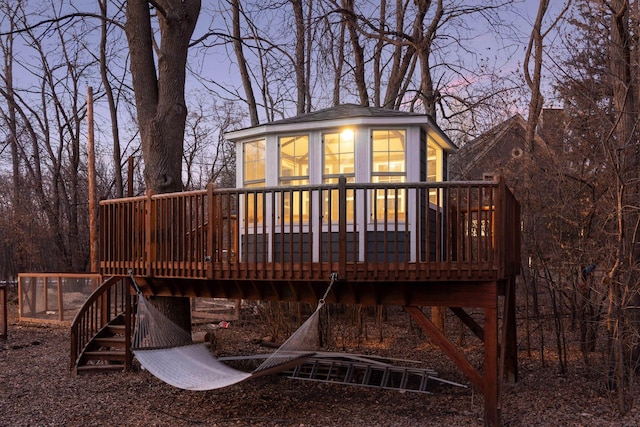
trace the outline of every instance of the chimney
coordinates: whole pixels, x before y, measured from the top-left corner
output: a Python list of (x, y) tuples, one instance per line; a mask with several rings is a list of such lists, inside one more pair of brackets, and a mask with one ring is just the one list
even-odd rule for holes
[(542, 112), (538, 129), (538, 135), (551, 147), (557, 146), (561, 144), (564, 137), (564, 110), (560, 108), (544, 108)]

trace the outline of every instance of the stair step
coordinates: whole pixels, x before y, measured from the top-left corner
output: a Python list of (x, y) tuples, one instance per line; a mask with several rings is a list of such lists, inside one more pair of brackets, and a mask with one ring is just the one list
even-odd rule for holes
[(95, 360), (118, 361), (126, 361), (126, 355), (124, 351), (112, 350), (107, 350), (103, 351), (89, 351), (84, 353), (85, 360)]
[(125, 338), (121, 336), (115, 336), (113, 337), (103, 337), (95, 338), (94, 341), (98, 346), (109, 347), (113, 348), (124, 349), (126, 346)]
[(84, 365), (76, 367), (76, 372), (79, 374), (83, 374), (99, 372), (106, 372), (121, 371), (125, 369), (125, 365), (121, 364), (94, 364), (90, 365)]
[(110, 332), (111, 334), (116, 335), (124, 335), (126, 326), (125, 325), (111, 324), (109, 326), (108, 324), (106, 330)]

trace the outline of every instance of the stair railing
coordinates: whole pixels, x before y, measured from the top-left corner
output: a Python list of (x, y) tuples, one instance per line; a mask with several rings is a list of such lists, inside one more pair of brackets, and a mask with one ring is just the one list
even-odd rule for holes
[[(98, 333), (115, 318), (123, 314), (125, 318), (125, 342), (131, 343), (133, 299), (130, 293), (130, 283), (127, 278), (119, 277), (111, 277), (103, 282), (87, 299), (76, 315), (71, 325), (70, 369), (73, 371), (76, 367), (82, 353), (87, 346)], [(125, 345), (126, 369), (130, 368), (131, 360), (131, 352), (130, 345)]]

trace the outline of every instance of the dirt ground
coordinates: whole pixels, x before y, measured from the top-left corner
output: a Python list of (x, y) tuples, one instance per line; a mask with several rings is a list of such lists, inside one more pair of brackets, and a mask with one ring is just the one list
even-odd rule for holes
[[(74, 376), (69, 373), (69, 329), (63, 327), (18, 323), (15, 299), (9, 298), (9, 339), (0, 342), (0, 426), (345, 426), (482, 426), (483, 398), (472, 388), (440, 387), (432, 395), (293, 380), (278, 376), (260, 378), (222, 389), (204, 392), (183, 391), (165, 384), (141, 370)], [(520, 381), (514, 385), (504, 385), (502, 419), (504, 426), (640, 426), (640, 411), (635, 408), (624, 417), (617, 416), (614, 400), (604, 392), (591, 369), (584, 367), (578, 354), (569, 363), (569, 374), (558, 376), (552, 353), (545, 355), (546, 365), (542, 366), (539, 355), (528, 356), (523, 350), (520, 355)], [(338, 328), (333, 339), (338, 349), (361, 354), (366, 353), (424, 361), (424, 366), (437, 370), (440, 377), (465, 384), (469, 383), (442, 354), (431, 346), (403, 312), (399, 309), (388, 313), (390, 319), (382, 324), (382, 343), (374, 315), (359, 326), (360, 340), (356, 340), (353, 328)], [(251, 354), (261, 350), (251, 341), (265, 333), (264, 324), (250, 316), (242, 321), (232, 322), (229, 328), (214, 330), (215, 349), (218, 354)], [(467, 334), (462, 344), (468, 358), (475, 364), (482, 360), (473, 338)], [(454, 325), (451, 333), (458, 334)]]

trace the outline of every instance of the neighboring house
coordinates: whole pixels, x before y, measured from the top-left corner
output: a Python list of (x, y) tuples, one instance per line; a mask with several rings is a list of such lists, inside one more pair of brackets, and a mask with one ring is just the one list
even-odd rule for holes
[[(522, 161), (525, 150), (525, 135), (527, 122), (520, 114), (516, 114), (463, 146), (451, 160), (451, 180), (481, 180), (486, 175), (503, 175), (511, 187), (517, 187), (522, 183), (523, 175)], [(549, 164), (548, 160), (561, 138), (563, 130), (563, 109), (544, 109), (533, 144), (533, 158), (539, 168), (543, 169)]]

